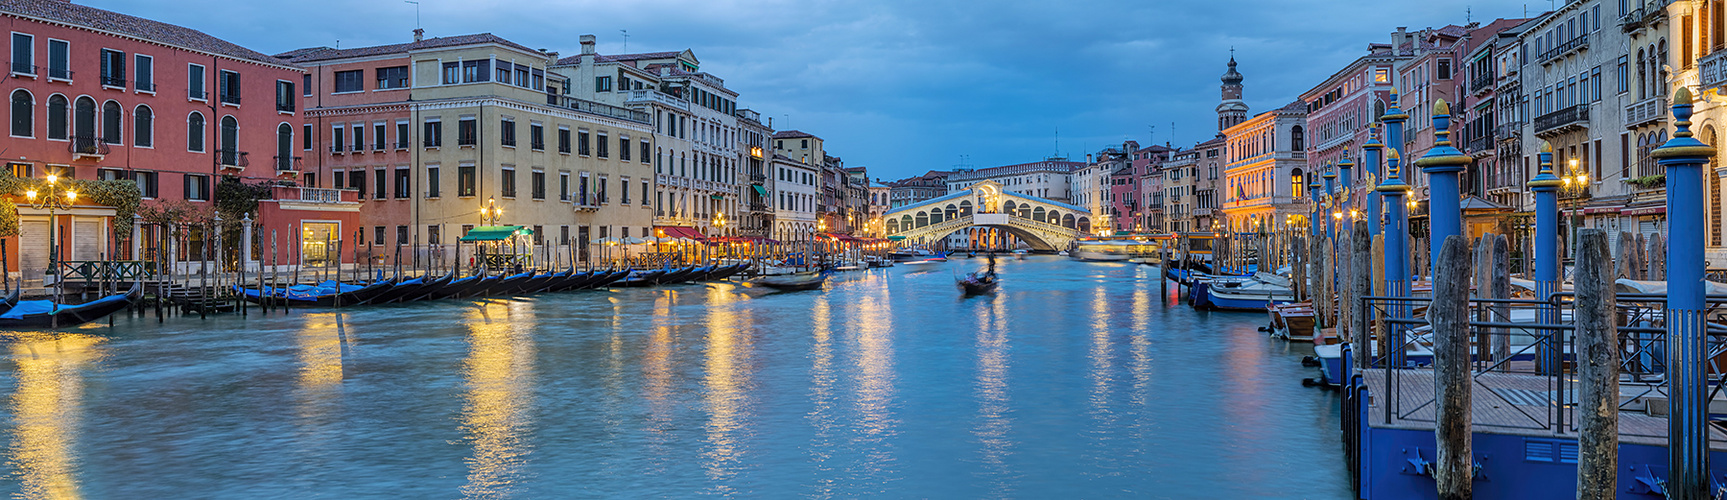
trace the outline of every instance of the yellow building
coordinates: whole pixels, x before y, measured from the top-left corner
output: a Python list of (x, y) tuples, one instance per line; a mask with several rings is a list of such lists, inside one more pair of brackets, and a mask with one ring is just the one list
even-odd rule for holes
[(1296, 101), (1280, 109), (1263, 113), (1224, 130), (1226, 163), (1221, 206), (1227, 227), (1236, 232), (1252, 232), (1275, 229), (1293, 216), (1300, 216), (1308, 210), (1303, 198), (1305, 191), (1301, 186), (1306, 167), (1305, 152), (1300, 135), (1294, 132), (1305, 124), (1306, 104)]

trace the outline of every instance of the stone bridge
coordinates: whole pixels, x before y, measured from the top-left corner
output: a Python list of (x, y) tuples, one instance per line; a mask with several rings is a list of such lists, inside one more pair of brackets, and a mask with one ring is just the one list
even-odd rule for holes
[(890, 236), (901, 236), (906, 241), (928, 244), (938, 241), (953, 233), (972, 227), (987, 227), (1000, 229), (1024, 241), (1036, 250), (1053, 251), (1068, 249), (1074, 241), (1090, 233), (1094, 214), (1081, 207), (1004, 190), (998, 182), (984, 181), (949, 195), (894, 209), (884, 214), (884, 228)]

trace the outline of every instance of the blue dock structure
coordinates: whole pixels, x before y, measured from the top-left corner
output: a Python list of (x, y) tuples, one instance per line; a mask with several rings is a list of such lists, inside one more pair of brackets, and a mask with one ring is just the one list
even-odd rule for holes
[[(1670, 231), (1666, 293), (1638, 293), (1628, 289), (1570, 291), (1564, 288), (1559, 250), (1558, 176), (1554, 175), (1550, 145), (1541, 148), (1539, 173), (1527, 183), (1536, 200), (1532, 261), (1535, 295), (1521, 299), (1468, 299), (1468, 339), (1480, 339), (1467, 346), (1468, 381), (1456, 381), (1470, 392), (1467, 415), (1441, 413), (1438, 371), (1428, 363), (1436, 340), (1424, 311), (1432, 298), (1411, 297), (1408, 280), (1407, 185), (1399, 168), (1402, 153), (1392, 146), (1385, 149), (1386, 173), (1375, 189), (1382, 198), (1386, 296), (1363, 299), (1380, 335), (1375, 346), (1349, 346), (1355, 356), (1368, 356), (1368, 362), (1352, 368), (1342, 399), (1346, 462), (1353, 474), (1356, 499), (1445, 499), (1434, 476), (1442, 449), (1466, 455), (1475, 468), (1466, 490), (1477, 499), (1567, 499), (1579, 497), (1578, 460), (1602, 457), (1579, 447), (1580, 432), (1579, 381), (1582, 349), (1616, 349), (1624, 360), (1616, 365), (1617, 407), (1604, 410), (1617, 426), (1613, 432), (1591, 435), (1591, 443), (1616, 440), (1601, 449), (1615, 450), (1613, 473), (1589, 498), (1702, 500), (1717, 497), (1727, 486), (1727, 434), (1711, 424), (1710, 415), (1727, 415), (1727, 400), (1719, 371), (1710, 366), (1711, 353), (1721, 353), (1720, 341), (1710, 350), (1707, 317), (1727, 302), (1727, 296), (1705, 296), (1702, 229), (1705, 225), (1702, 169), (1716, 151), (1691, 136), (1691, 93), (1680, 87), (1671, 102), (1676, 133), (1653, 154), (1666, 169)], [(1437, 147), (1415, 164), (1433, 177), (1430, 241), (1437, 245), (1462, 230), (1455, 175), (1470, 163), (1446, 141), (1450, 118), (1442, 101), (1433, 105)], [(1577, 292), (1592, 299), (1613, 292), (1617, 342), (1577, 344)], [(1437, 430), (1441, 421), (1468, 422), (1467, 444), (1440, 440)], [(1489, 352), (1496, 343), (1510, 347), (1501, 357)], [(1601, 418), (1602, 410), (1595, 406), (1589, 418)]]

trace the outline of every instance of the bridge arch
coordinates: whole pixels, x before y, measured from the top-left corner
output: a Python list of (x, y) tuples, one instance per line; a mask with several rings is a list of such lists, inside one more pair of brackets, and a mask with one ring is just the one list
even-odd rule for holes
[(1046, 212), (1044, 208), (1040, 206), (1035, 208), (1032, 212), (1032, 219), (1038, 222), (1046, 222)]
[(899, 226), (898, 219), (892, 218), (888, 218), (885, 222), (885, 228), (886, 232), (890, 234), (899, 232)]
[(973, 208), (972, 203), (968, 200), (961, 200), (958, 206), (960, 211), (960, 216), (969, 216), (973, 215)]
[(916, 227), (921, 228), (925, 227), (929, 225), (929, 218), (927, 213), (922, 211), (916, 212)]
[(1076, 228), (1076, 221), (1075, 217), (1071, 214), (1066, 214), (1062, 216), (1061, 226), (1069, 228)]

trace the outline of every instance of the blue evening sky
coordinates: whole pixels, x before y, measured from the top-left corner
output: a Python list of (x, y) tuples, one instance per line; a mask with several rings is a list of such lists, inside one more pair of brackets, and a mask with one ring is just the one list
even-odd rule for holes
[[(1525, 4), (1514, 2), (1374, 2), (1351, 0), (1122, 0), (1116, 1), (790, 0), (420, 0), (421, 19), (429, 37), (489, 32), (531, 47), (577, 54), (579, 34), (596, 34), (600, 53), (625, 53), (623, 30), (628, 30), (628, 52), (692, 49), (707, 70), (740, 94), (740, 105), (773, 118), (776, 130), (799, 129), (825, 138), (828, 152), (888, 180), (966, 163), (979, 168), (1038, 160), (1056, 152), (1055, 133), (1060, 130), (1060, 153), (1076, 158), (1127, 138), (1189, 145), (1214, 135), (1219, 80), (1232, 45), (1245, 80), (1245, 97), (1254, 113), (1288, 103), (1403, 25), (1415, 29), (1525, 15)], [(79, 3), (192, 27), (267, 54), (320, 45), (354, 47), (410, 41), (416, 7), (399, 0), (74, 0)], [(1544, 12), (1548, 2), (1535, 2), (1526, 11)]]

